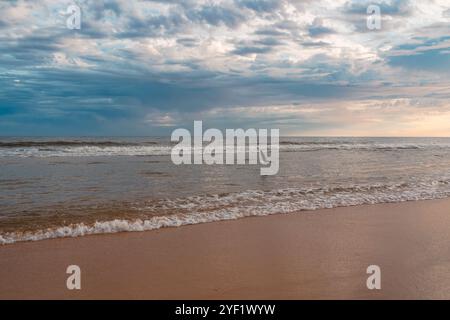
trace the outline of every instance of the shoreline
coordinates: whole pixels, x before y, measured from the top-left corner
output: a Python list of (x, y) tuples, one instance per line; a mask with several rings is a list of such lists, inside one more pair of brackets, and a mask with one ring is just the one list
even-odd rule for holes
[[(450, 298), (450, 235), (448, 231), (450, 227), (450, 199), (440, 199), (323, 209), (190, 225), (179, 228), (164, 228), (150, 231), (92, 235), (74, 238), (61, 238), (11, 244), (0, 246), (0, 299), (308, 299), (437, 299)], [(66, 267), (75, 264), (81, 267), (81, 290), (67, 290), (66, 285)], [(381, 266), (382, 290), (368, 290), (366, 268), (373, 264)]]

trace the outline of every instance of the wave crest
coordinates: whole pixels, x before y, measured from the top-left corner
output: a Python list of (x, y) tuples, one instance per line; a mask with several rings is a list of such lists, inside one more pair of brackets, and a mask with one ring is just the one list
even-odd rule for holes
[[(106, 221), (98, 221), (92, 224), (80, 223), (32, 231), (0, 233), (0, 244), (9, 244), (20, 241), (34, 241), (48, 239), (123, 232), (132, 232), (152, 230), (162, 228), (236, 219), (253, 216), (263, 216), (329, 208), (382, 203), (394, 203), (407, 201), (426, 200), (445, 198), (450, 196), (449, 180), (438, 180), (414, 184), (402, 183), (386, 185), (382, 184), (319, 188), (292, 188), (266, 191), (258, 190), (250, 190), (222, 195), (207, 195), (183, 198), (161, 200), (140, 208), (143, 213), (149, 213), (149, 218), (133, 219), (114, 219)], [(155, 216), (156, 212), (161, 215)]]

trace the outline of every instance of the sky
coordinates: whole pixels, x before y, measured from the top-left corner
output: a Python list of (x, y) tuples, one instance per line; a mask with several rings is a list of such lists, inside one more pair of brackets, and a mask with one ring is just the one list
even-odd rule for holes
[[(193, 120), (203, 120), (205, 128), (279, 128), (282, 135), (326, 136), (450, 136), (450, 0), (415, 1), (401, 0), (366, 1), (336, 0), (38, 0), (0, 0), (0, 135), (18, 136), (169, 135), (176, 127), (192, 128)], [(81, 26), (80, 30), (67, 28), (68, 8), (73, 3), (81, 8)], [(367, 28), (368, 5), (377, 5), (380, 10), (380, 29)]]

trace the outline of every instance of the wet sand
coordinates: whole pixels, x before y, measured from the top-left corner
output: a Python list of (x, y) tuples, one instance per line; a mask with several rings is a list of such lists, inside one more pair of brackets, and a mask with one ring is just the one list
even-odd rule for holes
[[(413, 299), (450, 298), (450, 199), (360, 206), (243, 219), (142, 232), (102, 235), (40, 241), (0, 246), (0, 299), (80, 299), (93, 299), (340, 299)], [(69, 291), (66, 287), (66, 267), (75, 264), (81, 267), (81, 290)], [(366, 286), (366, 268), (373, 264), (381, 266), (381, 290), (368, 290)]]

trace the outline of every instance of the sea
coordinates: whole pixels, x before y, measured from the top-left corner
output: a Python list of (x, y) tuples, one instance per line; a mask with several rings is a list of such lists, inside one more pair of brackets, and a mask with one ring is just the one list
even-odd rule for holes
[(450, 197), (450, 138), (286, 137), (281, 137), (279, 147), (279, 171), (277, 175), (261, 176), (260, 165), (241, 164), (237, 165), (173, 164), (170, 156), (173, 145), (168, 137), (0, 137), (0, 244), (11, 244), (16, 242), (109, 233), (141, 231), (257, 216), (291, 213), (301, 214), (319, 209), (371, 204), (437, 199)]

